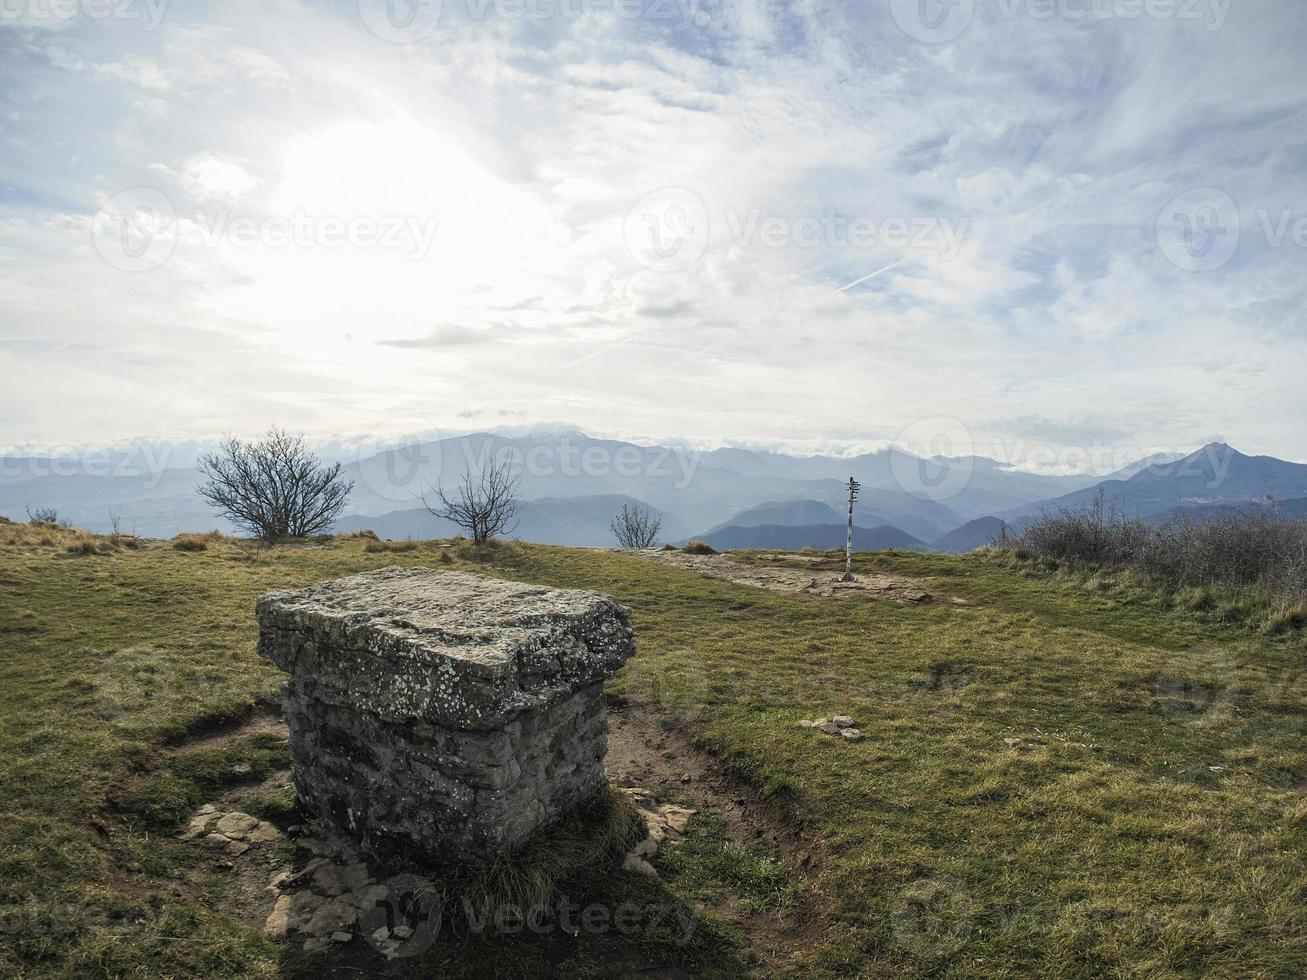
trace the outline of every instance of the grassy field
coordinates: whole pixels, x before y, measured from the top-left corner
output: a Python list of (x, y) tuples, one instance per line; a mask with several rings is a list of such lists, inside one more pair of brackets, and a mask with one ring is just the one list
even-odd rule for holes
[[(1299, 630), (1269, 635), (1234, 602), (1192, 604), (1125, 579), (1071, 574), (997, 555), (860, 555), (856, 565), (918, 577), (967, 605), (924, 605), (772, 594), (617, 553), (510, 544), (477, 555), (461, 544), (382, 545), (355, 538), (269, 548), (222, 540), (134, 546), (0, 525), (0, 976), (324, 976), (327, 963), (265, 939), (226, 868), (175, 834), (195, 808), (221, 792), (246, 792), (242, 806), (283, 826), (296, 821), (291, 790), (269, 791), (262, 779), (287, 768), (286, 744), (268, 732), (211, 744), (194, 741), (273, 702), (281, 677), (255, 654), (254, 598), (262, 592), (391, 564), (477, 569), (493, 575), (612, 592), (632, 609), (639, 652), (610, 686), (618, 713), (638, 713), (723, 762), (751, 801), (803, 832), (804, 857), (759, 841), (730, 841), (724, 817), (706, 809), (692, 821), (689, 841), (658, 856), (660, 882), (594, 864), (567, 871), (569, 893), (593, 899), (682, 902), (695, 916), (690, 942), (654, 933), (560, 941), (517, 935), (431, 951), (442, 975), (618, 974), (820, 976), (1299, 977), (1307, 974), (1307, 641)], [(836, 712), (853, 715), (868, 738), (850, 745), (797, 723)], [(780, 913), (798, 918), (793, 941), (758, 942)], [(347, 975), (384, 975), (384, 960), (353, 958)], [(412, 976), (436, 968), (406, 962)]]

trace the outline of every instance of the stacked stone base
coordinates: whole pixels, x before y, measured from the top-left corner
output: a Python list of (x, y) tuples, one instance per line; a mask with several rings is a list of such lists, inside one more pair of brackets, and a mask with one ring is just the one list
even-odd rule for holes
[(524, 712), (497, 730), (486, 731), (450, 730), (422, 720), (395, 721), (318, 698), (313, 680), (297, 674), (286, 687), (283, 703), (290, 730), (295, 785), (304, 808), (353, 835), (364, 851), (381, 858), (431, 860), (453, 864), (482, 864), (519, 845), (606, 786), (607, 716), (602, 681), (583, 687), (537, 712)]

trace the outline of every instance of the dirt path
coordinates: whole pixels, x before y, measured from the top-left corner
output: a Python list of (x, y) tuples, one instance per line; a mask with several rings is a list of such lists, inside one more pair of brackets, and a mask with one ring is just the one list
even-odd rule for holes
[(655, 717), (637, 706), (614, 706), (611, 710), (607, 763), (610, 784), (616, 787), (640, 787), (654, 792), (661, 801), (674, 801), (715, 817), (725, 825), (728, 839), (744, 843), (761, 842), (774, 849), (802, 887), (802, 897), (796, 906), (778, 913), (748, 914), (732, 899), (712, 910), (746, 935), (752, 948), (773, 965), (812, 945), (820, 926), (817, 913), (823, 900), (812, 884), (816, 871), (814, 842), (804, 828), (787, 819), (729, 772), (717, 758), (694, 747), (682, 730), (666, 730)]
[[(966, 601), (929, 590), (924, 583), (909, 578), (878, 573), (861, 573), (854, 582), (839, 582), (841, 571), (827, 567), (804, 569), (752, 566), (735, 561), (725, 555), (695, 555), (679, 551), (642, 550), (625, 553), (744, 585), (786, 593), (838, 598), (871, 597), (912, 604), (941, 603), (964, 606)], [(830, 559), (814, 556), (783, 554), (776, 557), (818, 565), (831, 565)]]

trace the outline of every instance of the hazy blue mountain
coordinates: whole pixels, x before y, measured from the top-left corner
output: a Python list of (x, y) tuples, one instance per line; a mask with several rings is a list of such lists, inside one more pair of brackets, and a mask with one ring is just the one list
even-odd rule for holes
[(1153, 467), (1162, 467), (1170, 465), (1184, 458), (1185, 453), (1159, 452), (1140, 459), (1133, 463), (1126, 465), (1102, 478), (1101, 482), (1111, 480), (1125, 480), (1146, 469)]
[(937, 551), (951, 553), (965, 553), (988, 545), (998, 539), (1006, 523), (998, 518), (988, 516), (975, 519), (933, 541), (931, 545)]
[(745, 527), (767, 524), (782, 525), (797, 525), (835, 523), (841, 519), (841, 514), (828, 504), (817, 500), (801, 499), (790, 501), (770, 501), (748, 509), (736, 515), (720, 525), (702, 533), (709, 534), (729, 525)]
[[(779, 550), (796, 550), (807, 546), (821, 550), (845, 547), (847, 524), (795, 525), (764, 525), (726, 526), (699, 538), (719, 550), (754, 549)], [(929, 551), (929, 546), (897, 528), (886, 526), (864, 528), (854, 526), (854, 551), (872, 551), (894, 548), (906, 550)]]
[[(592, 439), (579, 432), (537, 432), (521, 435), (478, 433), (376, 452), (332, 450), (355, 485), (346, 516), (421, 514), (421, 496), (442, 480), (448, 485), (487, 458), (509, 458), (522, 474), (520, 495), (524, 501), (557, 501), (535, 509), (520, 534), (527, 539), (607, 544), (605, 532), (616, 497), (640, 502), (666, 514), (668, 539), (742, 524), (843, 524), (846, 480), (851, 473), (864, 485), (854, 516), (859, 527), (892, 526), (920, 541), (932, 541), (976, 518), (994, 515), (1016, 525), (1053, 503), (1078, 507), (1091, 500), (1097, 485), (1132, 511), (1150, 516), (1183, 505), (1256, 500), (1268, 493), (1284, 498), (1307, 497), (1307, 466), (1241, 454), (1223, 445), (1213, 445), (1176, 461), (1151, 458), (1102, 481), (1086, 477), (1051, 477), (1018, 472), (998, 462), (978, 457), (924, 460), (893, 449), (850, 457), (799, 457), (736, 448), (699, 453), (676, 447), (642, 447), (620, 441)], [(64, 519), (92, 530), (107, 531), (115, 514), (123, 530), (160, 538), (186, 530), (231, 529), (195, 493), (201, 477), (192, 465), (200, 446), (158, 446), (83, 455), (77, 459), (0, 457), (0, 514), (21, 521), (27, 507), (55, 507)], [(394, 518), (397, 527), (417, 528), (422, 521)]]
[(1089, 506), (1101, 488), (1106, 502), (1130, 516), (1165, 519), (1178, 508), (1196, 505), (1255, 503), (1270, 495), (1280, 499), (1307, 497), (1307, 465), (1292, 463), (1266, 456), (1247, 456), (1222, 443), (1213, 443), (1172, 463), (1148, 466), (1125, 480), (1107, 480), (1075, 492), (997, 515), (1018, 524), (1046, 509), (1064, 508), (1074, 510)]
[(945, 522), (934, 530), (937, 534), (966, 520), (1073, 491), (1097, 482), (1099, 478), (1091, 475), (1055, 476), (1022, 472), (996, 460), (977, 456), (920, 458), (895, 447), (849, 457), (817, 456), (797, 457), (770, 452), (735, 449), (716, 450), (702, 455), (703, 462), (757, 478), (808, 480), (838, 480), (841, 485), (851, 476), (860, 481), (866, 491), (876, 490), (931, 500), (948, 509), (953, 523)]
[(1143, 516), (1149, 524), (1160, 524), (1178, 517), (1185, 517), (1195, 520), (1226, 515), (1233, 511), (1271, 510), (1291, 519), (1307, 518), (1307, 497), (1286, 499), (1275, 499), (1259, 498), (1252, 500), (1200, 504), (1190, 503), (1183, 504)]
[[(346, 475), (357, 482), (350, 510), (373, 515), (411, 507), (418, 497), (438, 481), (455, 482), (470, 464), (474, 470), (482, 458), (511, 458), (522, 471), (521, 493), (524, 499), (623, 494), (676, 516), (692, 529), (722, 526), (737, 514), (764, 503), (807, 499), (820, 501), (844, 513), (844, 480), (822, 474), (846, 472), (848, 462), (798, 458), (740, 450), (722, 450), (701, 454), (675, 447), (641, 447), (613, 440), (595, 440), (575, 431), (510, 437), (483, 433), (431, 442), (371, 455), (345, 467)], [(946, 505), (893, 486), (866, 490), (858, 512), (932, 538), (963, 521)]]
[[(620, 495), (599, 495), (592, 497), (570, 498), (545, 498), (521, 502), (517, 517), (517, 526), (507, 537), (538, 543), (585, 547), (617, 546), (609, 524), (624, 504), (638, 504), (632, 498)], [(336, 531), (343, 532), (371, 529), (381, 537), (395, 540), (445, 538), (467, 533), (454, 524), (434, 516), (424, 508), (395, 511), (380, 515), (347, 515), (337, 522)], [(674, 516), (664, 514), (660, 542), (682, 538), (686, 532)]]

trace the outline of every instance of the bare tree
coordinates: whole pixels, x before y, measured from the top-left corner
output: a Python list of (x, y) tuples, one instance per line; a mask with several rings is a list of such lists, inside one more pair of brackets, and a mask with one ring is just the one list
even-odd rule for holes
[(480, 546), (495, 536), (513, 531), (517, 524), (515, 519), (518, 509), (516, 495), (521, 479), (520, 474), (515, 472), (506, 458), (498, 462), (488, 458), (482, 464), (478, 473), (474, 475), (469, 464), (454, 491), (447, 493), (443, 486), (433, 487), (437, 502), (429, 502), (424, 494), (421, 501), (431, 514), (450, 521), (471, 534), (474, 545)]
[(57, 509), (50, 507), (38, 507), (34, 509), (29, 506), (26, 508), (30, 524), (35, 525), (52, 525), (58, 523), (58, 513)]
[(307, 446), (302, 436), (293, 436), (274, 426), (263, 440), (246, 443), (229, 437), (215, 453), (203, 455), (197, 466), (208, 481), (197, 492), (237, 526), (268, 542), (311, 535), (329, 528), (343, 509), (354, 484), (341, 478), (341, 463), (326, 467)]
[(621, 511), (611, 520), (610, 527), (622, 548), (650, 548), (655, 545), (661, 528), (661, 518), (644, 505), (623, 504)]

